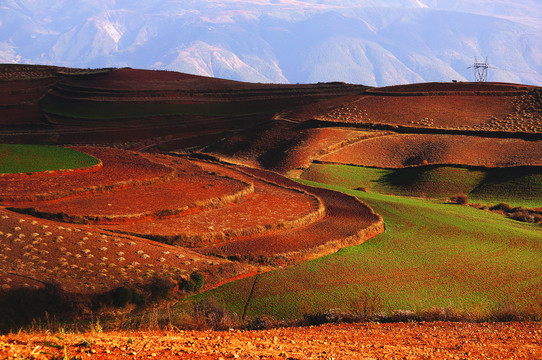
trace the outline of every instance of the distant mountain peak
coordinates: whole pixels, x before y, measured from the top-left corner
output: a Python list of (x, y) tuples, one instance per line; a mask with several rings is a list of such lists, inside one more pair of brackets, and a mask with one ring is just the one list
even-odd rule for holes
[(468, 69), (475, 56), (488, 57), (495, 68), (490, 71), (488, 80), (542, 85), (542, 3), (537, 0), (525, 0), (520, 3), (507, 0), (355, 0), (219, 0), (188, 0), (184, 1), (150, 0), (127, 1), (123, 0), (58, 0), (54, 2), (35, 0), (5, 0), (0, 7), (0, 61), (48, 64), (78, 67), (118, 67), (159, 68), (244, 81), (301, 83), (323, 81), (340, 81), (381, 86), (417, 81), (473, 80), (473, 75)]

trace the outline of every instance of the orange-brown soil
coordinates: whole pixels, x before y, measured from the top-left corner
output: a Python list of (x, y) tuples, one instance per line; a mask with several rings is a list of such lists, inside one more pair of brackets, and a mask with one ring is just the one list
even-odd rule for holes
[(264, 263), (285, 264), (319, 257), (336, 251), (347, 246), (357, 245), (384, 231), (384, 224), (382, 218), (373, 212), (371, 208), (354, 197), (324, 189), (314, 188), (300, 184), (274, 173), (266, 171), (239, 167), (245, 172), (266, 179), (282, 186), (294, 188), (314, 194), (320, 198), (326, 208), (325, 217), (308, 225), (278, 232), (249, 237), (240, 237), (224, 244), (199, 249), (205, 253), (247, 259)]
[(214, 156), (229, 162), (254, 167), (272, 170), (286, 175), (295, 177), (315, 159), (349, 144), (371, 137), (385, 135), (387, 132), (367, 131), (349, 128), (313, 128), (293, 122), (278, 121), (273, 123), (234, 135), (215, 145), (206, 148), (203, 152)]
[(375, 167), (392, 168), (432, 164), (448, 164), (495, 167), (532, 166), (542, 166), (542, 141), (529, 141), (518, 139), (501, 139), (454, 135), (393, 135), (367, 139), (345, 147), (335, 152), (322, 157), (322, 161), (344, 164), (351, 164)]
[(335, 122), (366, 125), (371, 127), (381, 125), (398, 126), (404, 128), (428, 128), (461, 131), (465, 130), (474, 131), (534, 133), (542, 133), (542, 120), (538, 111), (539, 101), (532, 91), (538, 88), (511, 84), (483, 83), (428, 83), (371, 89), (356, 98), (345, 98), (344, 102), (331, 109), (322, 108), (319, 114), (312, 113), (312, 117), (321, 120)]
[(325, 116), (325, 120), (335, 119), (341, 121), (356, 123), (388, 123), (398, 125), (443, 128), (469, 128), (489, 121), (491, 116), (498, 118), (503, 118), (513, 110), (512, 102), (515, 97), (509, 96), (456, 95), (398, 96), (382, 96), (366, 95), (351, 103), (342, 106)]
[[(105, 148), (82, 147), (78, 149), (100, 158), (104, 166), (91, 172), (66, 172), (61, 175), (39, 173), (18, 179), (1, 178), (3, 196), (15, 196), (15, 187), (21, 191), (17, 195), (26, 199), (18, 211), (52, 219), (62, 219), (63, 223), (25, 215), (1, 208), (0, 235), (0, 287), (5, 291), (22, 286), (40, 286), (52, 282), (61, 284), (63, 288), (76, 293), (94, 293), (125, 285), (144, 286), (155, 274), (178, 280), (197, 270), (204, 273), (208, 287), (245, 272), (251, 272), (253, 268), (199, 254), (177, 246), (166, 245), (132, 235), (143, 235), (151, 239), (197, 248), (199, 252), (211, 255), (231, 256), (260, 261), (280, 259), (279, 263), (291, 263), (335, 251), (342, 247), (360, 243), (384, 230), (382, 220), (367, 206), (353, 198), (329, 191), (305, 187), (273, 173), (245, 171), (226, 165), (163, 155), (144, 154)], [(48, 201), (47, 196), (64, 198)], [(80, 225), (85, 221), (94, 225)]]
[(316, 220), (323, 216), (324, 209), (318, 198), (309, 194), (279, 186), (234, 171), (230, 171), (222, 166), (200, 163), (198, 164), (208, 171), (220, 173), (254, 185), (254, 194), (244, 201), (230, 204), (228, 206), (178, 217), (147, 222), (107, 226), (103, 228), (146, 236), (150, 236), (183, 246), (200, 247), (226, 241), (238, 236), (250, 236), (279, 229), (303, 226)]
[(120, 286), (143, 286), (156, 274), (176, 279), (187, 278), (190, 273), (196, 269), (205, 274), (209, 285), (237, 275), (240, 268), (227, 261), (209, 258), (185, 249), (158, 243), (145, 239), (103, 231), (94, 227), (63, 224), (14, 213), (0, 208), (0, 292), (21, 287), (41, 287), (46, 282), (58, 283), (66, 291), (76, 293), (94, 293), (108, 290)]
[(540, 323), (461, 323), (430, 322), (426, 323), (389, 323), (337, 324), (296, 328), (284, 328), (254, 331), (158, 331), (61, 334), (25, 333), (0, 336), (0, 357), (11, 359), (22, 358), (49, 359), (54, 356), (76, 356), (82, 359), (132, 359), (155, 358), (182, 359), (228, 359), (232, 358), (253, 359), (538, 359), (542, 357), (542, 327)]
[(171, 181), (143, 186), (120, 189), (116, 191), (97, 194), (90, 194), (64, 199), (45, 202), (21, 204), (17, 207), (31, 206), (38, 213), (53, 214), (58, 214), (62, 213), (64, 217), (87, 223), (117, 223), (141, 221), (148, 221), (159, 218), (184, 215), (222, 206), (233, 201), (239, 201), (254, 193), (252, 184), (229, 178), (222, 177), (205, 172), (186, 160), (179, 159), (175, 169), (182, 173), (179, 177)]

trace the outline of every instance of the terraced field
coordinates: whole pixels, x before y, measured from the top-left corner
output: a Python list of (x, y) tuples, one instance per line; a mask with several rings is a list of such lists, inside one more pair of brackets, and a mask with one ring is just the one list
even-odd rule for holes
[[(314, 249), (329, 243), (334, 249), (347, 244), (339, 242), (351, 235), (346, 232), (321, 234), (317, 240), (306, 241), (302, 236), (288, 240), (289, 247), (269, 247), (264, 236), (284, 239), (290, 231), (313, 232), (327, 222), (334, 205), (306, 188), (288, 185), (288, 180), (264, 174), (253, 175), (221, 164), (168, 156), (144, 154), (108, 148), (79, 147), (75, 149), (65, 149), (68, 153), (99, 160), (102, 166), (86, 172), (74, 171), (28, 173), (24, 177), (0, 176), (2, 204), (12, 206), (1, 209), (0, 238), (2, 242), (0, 276), (2, 292), (23, 287), (42, 287), (51, 282), (59, 283), (63, 290), (78, 293), (99, 293), (120, 286), (145, 287), (156, 275), (180, 282), (194, 272), (202, 272), (209, 287), (253, 270), (254, 266), (223, 260), (228, 256), (267, 263), (281, 255), (281, 262), (297, 262), (314, 255)], [(364, 204), (356, 202), (364, 221), (351, 222), (350, 230), (356, 234), (355, 242), (360, 243), (382, 230), (378, 226), (369, 231), (363, 232), (381, 220)], [(253, 244), (241, 253), (217, 251), (217, 244), (225, 245), (239, 241)], [(282, 253), (296, 250), (301, 256), (286, 258)], [(337, 221), (348, 219), (347, 215), (335, 213), (332, 217)], [(39, 148), (47, 154), (52, 152), (44, 146)], [(33, 152), (22, 152), (33, 159)]]
[[(326, 113), (317, 116), (318, 120), (363, 125), (370, 127), (398, 127), (402, 129), (440, 129), (461, 131), (468, 130), (475, 132), (540, 134), (542, 130), (542, 123), (540, 119), (540, 89), (534, 87), (511, 84), (443, 83), (432, 83), (388, 87), (367, 90), (364, 95), (346, 103), (341, 104)], [(401, 116), (397, 116), (400, 109)]]
[(138, 154), (100, 148), (88, 148), (83, 150), (102, 161), (103, 166), (97, 171), (86, 173), (61, 174), (49, 176), (41, 174), (35, 177), (22, 178), (6, 176), (2, 177), (2, 190), (0, 198), (3, 205), (19, 203), (40, 199), (42, 200), (57, 199), (76, 194), (102, 192), (110, 189), (160, 182), (177, 176), (171, 168), (147, 160)]
[(321, 157), (320, 160), (334, 163), (386, 168), (399, 168), (411, 166), (443, 164), (478, 166), (491, 168), (521, 166), (542, 166), (542, 141), (529, 141), (518, 139), (501, 139), (456, 135), (416, 135), (399, 135), (380, 137), (364, 140), (343, 148), (331, 154)]
[[(176, 73), (118, 69), (87, 71), (42, 67), (15, 67), (6, 73), (0, 65), (0, 94), (5, 95), (0, 106), (0, 138), (10, 142), (95, 143), (141, 150), (134, 152), (111, 148), (73, 145), (66, 154), (87, 154), (83, 162), (69, 162), (54, 154), (52, 163), (25, 152), (30, 167), (12, 167), (24, 164), (13, 154), (0, 159), (5, 174), (0, 181), (0, 302), (18, 289), (61, 289), (91, 299), (118, 288), (147, 289), (157, 283), (186, 297), (193, 275), (204, 276), (204, 292), (166, 309), (130, 321), (156, 316), (154, 327), (164, 323), (161, 314), (177, 319), (186, 319), (189, 304), (220, 304), (205, 315), (208, 319), (233, 313), (246, 316), (245, 326), (266, 326), (266, 315), (276, 319), (334, 319), (343, 312), (368, 312), (386, 319), (406, 318), (422, 312), (440, 318), (455, 314), (464, 319), (497, 319), (491, 314), (522, 315), (533, 320), (542, 313), (540, 293), (542, 286), (541, 226), (513, 220), (499, 214), (441, 201), (463, 191), (471, 202), (506, 202), (533, 208), (542, 206), (540, 88), (511, 84), (419, 84), (378, 89), (339, 83), (304, 85), (249, 84)], [(152, 150), (176, 150), (179, 156), (145, 153)], [(297, 182), (283, 175), (304, 179)]]

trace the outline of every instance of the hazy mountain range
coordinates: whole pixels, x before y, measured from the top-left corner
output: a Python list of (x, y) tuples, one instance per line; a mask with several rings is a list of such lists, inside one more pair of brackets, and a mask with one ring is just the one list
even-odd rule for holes
[(487, 57), (491, 66), (488, 80), (542, 85), (542, 2), (538, 0), (507, 1), (503, 0), (361, 0), (357, 1), (325, 0), (184, 0), (1, 0), (0, 5), (0, 62), (47, 64), (77, 67), (125, 67), (173, 70), (190, 73), (245, 81), (303, 83), (325, 81), (341, 81), (381, 86), (385, 85), (429, 81), (473, 80), (473, 74), (467, 68), (473, 64), (475, 55), (480, 59)]

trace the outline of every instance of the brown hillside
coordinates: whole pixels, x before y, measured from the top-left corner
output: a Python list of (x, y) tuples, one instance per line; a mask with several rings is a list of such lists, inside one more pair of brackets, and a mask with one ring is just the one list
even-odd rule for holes
[(540, 89), (535, 87), (512, 84), (488, 83), (428, 83), (369, 89), (355, 99), (350, 98), (331, 109), (321, 111), (311, 117), (324, 121), (350, 124), (358, 126), (379, 127), (389, 126), (410, 129), (430, 129), (439, 130), (504, 132), (535, 133), (542, 133), (542, 121), (540, 117)]
[(401, 135), (397, 134), (364, 140), (348, 146), (321, 158), (322, 161), (344, 164), (351, 164), (375, 167), (392, 168), (433, 164), (448, 164), (493, 167), (532, 166), (542, 166), (542, 141), (529, 141), (518, 139), (499, 139), (457, 135)]

